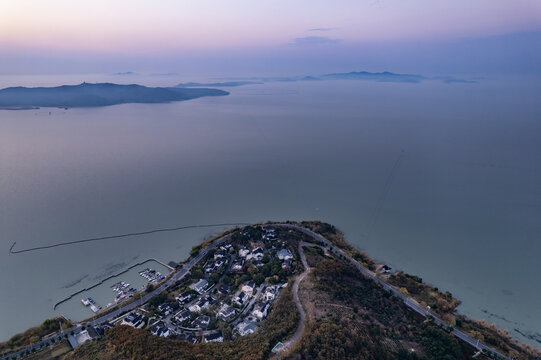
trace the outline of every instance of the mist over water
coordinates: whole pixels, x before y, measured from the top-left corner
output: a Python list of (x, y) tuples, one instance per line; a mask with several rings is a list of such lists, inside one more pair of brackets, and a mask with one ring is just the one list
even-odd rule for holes
[[(539, 264), (541, 249), (541, 116), (538, 103), (541, 91), (539, 78), (484, 79), (475, 84), (449, 84), (433, 81), (411, 84), (344, 81), (273, 83), (228, 89), (232, 95), (166, 104), (130, 104), (99, 108), (0, 111), (0, 285), (3, 290), (0, 311), (0, 340), (59, 313), (52, 310), (53, 304), (66, 295), (96, 282), (111, 272), (152, 257), (165, 262), (185, 259), (191, 247), (220, 229), (192, 229), (8, 255), (14, 240), (18, 249), (60, 242), (191, 224), (320, 219), (334, 224), (345, 232), (347, 240), (390, 266), (418, 275), (462, 300), (460, 312), (495, 323), (525, 342), (515, 330), (541, 334), (541, 272)], [(152, 85), (164, 85), (165, 79), (147, 80)]]

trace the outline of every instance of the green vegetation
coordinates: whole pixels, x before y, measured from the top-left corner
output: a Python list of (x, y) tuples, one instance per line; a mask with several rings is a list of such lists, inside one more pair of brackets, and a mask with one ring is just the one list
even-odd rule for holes
[(73, 326), (71, 322), (61, 317), (57, 317), (59, 318), (47, 319), (39, 326), (28, 329), (23, 333), (17, 334), (10, 338), (8, 341), (0, 343), (0, 354), (10, 352), (16, 349), (30, 344), (39, 341), (39, 339), (56, 331), (60, 330), (60, 326), (65, 330)]
[(50, 360), (52, 359), (57, 360), (62, 359), (63, 355), (64, 355), (72, 351), (72, 349), (68, 341), (62, 341), (57, 343), (54, 347), (50, 348), (49, 347), (43, 350), (38, 352), (34, 351), (27, 357), (24, 359), (31, 360), (46, 360), (44, 359)]
[(166, 292), (163, 292), (159, 294), (154, 296), (148, 301), (148, 304), (152, 310), (156, 308), (160, 305), (169, 301), (169, 300), (168, 296)]
[[(462, 315), (458, 315), (454, 312), (461, 301), (454, 298), (450, 292), (442, 292), (437, 288), (423, 282), (420, 277), (402, 272), (397, 272), (391, 275), (382, 275), (388, 282), (413, 298), (421, 304), (428, 305), (444, 320), (494, 348), (514, 359), (532, 359), (541, 358), (541, 352), (526, 344), (522, 344), (513, 339), (507, 331), (499, 329), (493, 324), (483, 321), (469, 319)], [(355, 259), (364, 263), (365, 267), (371, 268), (374, 263), (366, 254), (360, 252), (344, 241), (342, 233), (331, 225), (315, 221), (301, 223), (305, 226), (322, 235), (334, 244), (350, 254)], [(363, 260), (359, 257), (359, 253), (368, 259)]]
[[(504, 353), (515, 359), (537, 359), (541, 358), (541, 351), (529, 345), (516, 342), (506, 330), (499, 329), (495, 324), (489, 324), (483, 320), (471, 320), (462, 315), (457, 315), (456, 320), (457, 326), (474, 337), (479, 339), (489, 346), (499, 349)], [(525, 358), (525, 354), (530, 356)]]
[(334, 359), (468, 359), (474, 350), (438, 327), (428, 323), (411, 311), (399, 300), (372, 281), (362, 277), (356, 268), (336, 257), (326, 257), (321, 250), (306, 248), (305, 253), (313, 271), (301, 286), (300, 297), (307, 310), (308, 323), (306, 331), (299, 348), (292, 354), (290, 358), (311, 359), (317, 358)]
[(193, 246), (190, 251), (190, 257), (193, 257), (197, 256), (200, 252), (202, 248), (202, 247), (201, 243), (200, 245)]
[(435, 312), (442, 317), (446, 314), (455, 312), (457, 307), (461, 302), (454, 298), (450, 292), (442, 293), (438, 290), (422, 282), (422, 279), (417, 276), (407, 274), (400, 271), (390, 275), (387, 280), (390, 284), (400, 289), (416, 299), (421, 304), (430, 306), (431, 310)]
[[(298, 346), (281, 357), (293, 359), (402, 359), (406, 360), (421, 359), (432, 360), (471, 359), (476, 350), (449, 333), (453, 328), (443, 328), (413, 311), (377, 283), (361, 275), (357, 268), (345, 261), (341, 255), (329, 253), (318, 246), (303, 247), (312, 272), (300, 283), (299, 296), (306, 313), (305, 330)], [(87, 343), (68, 355), (66, 359), (255, 359), (269, 358), (273, 347), (280, 341), (285, 342), (297, 328), (299, 315), (293, 302), (290, 282), (273, 304), (269, 315), (254, 334), (235, 338), (232, 329), (216, 319), (215, 313), (207, 309), (201, 313), (211, 316), (210, 329), (222, 329), (225, 342), (193, 345), (183, 341), (156, 337), (146, 331), (125, 326), (118, 326), (110, 330), (101, 339)], [(534, 358), (535, 350), (513, 342), (507, 333), (485, 323), (466, 319), (453, 313), (459, 303), (449, 292), (443, 293), (416, 276), (398, 272), (391, 275), (381, 275), (390, 283), (422, 304), (428, 305), (445, 320), (518, 360)], [(259, 267), (247, 265), (241, 274), (214, 272), (209, 275), (209, 283), (225, 283), (234, 288), (251, 279), (260, 284), (266, 281), (271, 284), (288, 281), (291, 275), (305, 270), (296, 250), (300, 241), (315, 241), (301, 232), (276, 228), (278, 240), (285, 242), (294, 256), (290, 270), (283, 269), (275, 254), (276, 250), (270, 250)], [(374, 269), (376, 265), (373, 260), (344, 241), (342, 233), (332, 225), (315, 222), (304, 222), (303, 225), (321, 234), (369, 269)], [(204, 276), (203, 261), (192, 269), (190, 277), (178, 282), (168, 291), (157, 295), (148, 301), (149, 309), (155, 313), (158, 304), (174, 300), (175, 293), (186, 290), (188, 284)], [(261, 228), (247, 227), (232, 234), (231, 241), (234, 247), (247, 246), (253, 248), (262, 244), (268, 249), (273, 249), (273, 243), (261, 238)], [(192, 257), (211, 243), (214, 239), (192, 248)], [(487, 354), (481, 354), (477, 359), (485, 360), (489, 358)], [(211, 258), (215, 252), (211, 251), (206, 258)]]

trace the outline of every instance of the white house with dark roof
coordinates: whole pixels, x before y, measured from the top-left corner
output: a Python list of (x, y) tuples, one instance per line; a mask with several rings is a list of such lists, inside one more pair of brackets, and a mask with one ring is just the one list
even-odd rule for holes
[(161, 337), (167, 337), (171, 334), (171, 330), (168, 328), (164, 326), (161, 326), (157, 324), (155, 324), (155, 325), (151, 327), (150, 331), (153, 335)]
[(243, 247), (239, 250), (238, 255), (239, 253), (239, 257), (246, 258), (250, 252), (250, 251), (247, 247)]
[(191, 314), (189, 310), (184, 309), (184, 310), (179, 311), (175, 316), (175, 320), (181, 323), (190, 319), (191, 318)]
[(177, 334), (177, 339), (189, 342), (193, 344), (197, 343), (198, 341), (196, 337), (190, 332), (186, 332), (188, 333), (182, 333), (178, 335)]
[(226, 252), (223, 250), (219, 250), (214, 253), (214, 260), (222, 259), (226, 257)]
[(254, 262), (253, 260), (253, 265), (257, 267), (260, 267), (264, 265), (265, 263), (261, 260), (255, 260)]
[(205, 266), (205, 272), (208, 273), (212, 273), (216, 267), (216, 265), (214, 261), (209, 261)]
[(233, 298), (233, 302), (240, 306), (242, 306), (247, 302), (250, 297), (243, 292), (241, 291), (240, 293)]
[(206, 329), (208, 326), (210, 322), (210, 317), (206, 315), (200, 315), (193, 321), (193, 325), (195, 328), (202, 329)]
[(218, 293), (222, 295), (227, 295), (229, 293), (230, 289), (230, 287), (226, 284), (221, 283), (217, 288)]
[(210, 296), (203, 296), (195, 303), (190, 306), (189, 309), (192, 312), (201, 312), (202, 310), (207, 308), (215, 302), (215, 299)]
[(247, 319), (245, 319), (245, 320), (237, 325), (236, 329), (238, 333), (242, 336), (244, 336), (252, 333), (256, 331), (258, 327), (258, 324), (254, 322)]
[(142, 315), (132, 312), (127, 315), (123, 320), (121, 324), (123, 325), (127, 325), (131, 326), (135, 328), (141, 328), (145, 326), (146, 324)]
[(269, 307), (270, 309), (270, 304), (268, 303), (262, 303), (260, 302), (255, 304), (252, 313), (252, 315), (256, 316), (258, 319), (262, 319), (266, 317), (268, 313)]
[(264, 250), (260, 247), (258, 247), (255, 249), (249, 254), (246, 257), (247, 261), (249, 259), (262, 260), (264, 256)]
[(281, 260), (289, 260), (293, 259), (293, 255), (292, 254), (289, 250), (284, 248), (284, 249), (279, 250), (276, 254), (277, 257)]
[(251, 280), (242, 285), (242, 291), (246, 293), (251, 295), (253, 292), (256, 285), (255, 281)]
[(211, 334), (207, 334), (203, 336), (203, 342), (207, 343), (212, 342), (223, 342), (223, 336), (221, 331), (216, 332)]
[(215, 265), (215, 269), (219, 269), (220, 268), (225, 264), (227, 263), (227, 259), (223, 258), (224, 259), (220, 259), (216, 260)]
[(222, 320), (227, 321), (234, 317), (236, 311), (234, 310), (236, 309), (226, 304), (223, 304), (218, 313), (217, 312), (217, 317), (221, 318)]
[(236, 260), (233, 264), (231, 270), (234, 272), (240, 272), (244, 269), (243, 268), (245, 261), (242, 257), (241, 259)]
[(263, 232), (262, 237), (265, 240), (274, 240), (276, 237), (276, 231), (274, 227), (270, 226), (265, 226), (267, 227), (263, 227), (264, 234)]
[(172, 313), (174, 309), (170, 303), (163, 303), (165, 304), (161, 304), (158, 306), (158, 310), (164, 314), (166, 316)]
[(278, 288), (276, 285), (272, 285), (267, 287), (262, 295), (263, 299), (266, 301), (273, 301), (277, 296), (279, 292)]
[(180, 303), (182, 304), (190, 300), (192, 296), (188, 291), (184, 291), (176, 297), (176, 300)]
[(208, 285), (208, 284), (207, 280), (203, 279), (200, 279), (197, 283), (190, 285), (190, 287), (191, 289), (196, 291), (201, 294), (205, 291)]
[(80, 345), (84, 344), (86, 342), (94, 339), (99, 337), (99, 335), (96, 331), (92, 326), (89, 326), (88, 328), (75, 335), (69, 335), (68, 337), (68, 341), (72, 347), (74, 349)]

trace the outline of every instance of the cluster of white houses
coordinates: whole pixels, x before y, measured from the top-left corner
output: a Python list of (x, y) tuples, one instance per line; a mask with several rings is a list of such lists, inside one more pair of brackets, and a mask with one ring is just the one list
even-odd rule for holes
[[(277, 260), (282, 269), (290, 270), (294, 256), (277, 237), (273, 227), (264, 227), (261, 232), (261, 238), (248, 241), (224, 244), (207, 258), (201, 266), (203, 276), (195, 280), (176, 295), (174, 303), (168, 302), (161, 304), (153, 314), (130, 313), (122, 320), (122, 324), (140, 328), (150, 327), (150, 332), (154, 335), (164, 337), (174, 337), (194, 343), (199, 341), (206, 342), (224, 341), (218, 323), (223, 322), (231, 328), (233, 336), (244, 336), (257, 331), (261, 321), (267, 317), (274, 301), (276, 300), (282, 287), (287, 284), (271, 284), (259, 278), (259, 284), (249, 275), (249, 267), (260, 268), (274, 259), (274, 268)], [(243, 278), (249, 279), (236, 286), (231, 286), (231, 278)], [(225, 276), (229, 278), (228, 285), (222, 281)], [(211, 274), (220, 274), (217, 282), (217, 276)]]

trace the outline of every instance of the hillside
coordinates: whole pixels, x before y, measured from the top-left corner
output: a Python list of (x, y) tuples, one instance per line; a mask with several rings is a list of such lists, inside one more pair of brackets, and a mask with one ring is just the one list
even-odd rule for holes
[(55, 87), (11, 87), (0, 90), (0, 108), (29, 107), (89, 107), (104, 106), (128, 103), (163, 103), (177, 101), (188, 100), (206, 96), (218, 96), (229, 95), (224, 90), (201, 88), (194, 89), (190, 88), (176, 88), (148, 87), (134, 84), (130, 85), (123, 85), (108, 83), (99, 83), (95, 84), (83, 83), (78, 85), (66, 85)]
[[(300, 340), (280, 354), (282, 358), (292, 359), (472, 359), (477, 350), (450, 334), (449, 329), (442, 327), (413, 311), (401, 301), (372, 280), (365, 277), (341, 256), (330, 252), (305, 234), (292, 230), (280, 229), (278, 236), (295, 248), (302, 242), (300, 249), (306, 258), (310, 271), (300, 284), (298, 295), (306, 314), (305, 327)], [(223, 343), (201, 343), (193, 345), (180, 340), (160, 338), (146, 331), (125, 326), (117, 326), (107, 331), (105, 337), (86, 343), (68, 355), (67, 359), (263, 359), (275, 356), (271, 351), (278, 342), (286, 342), (297, 329), (299, 318), (292, 295), (292, 279), (282, 293), (258, 331), (247, 336), (227, 337)], [(480, 336), (497, 350), (516, 359), (535, 359), (535, 350), (518, 344), (497, 329), (460, 317), (460, 324), (468, 328), (470, 333)], [(403, 273), (398, 273), (394, 281), (434, 304), (440, 304), (439, 314), (450, 315), (458, 303), (450, 294), (443, 294), (409, 274), (408, 279), (416, 279), (414, 285), (403, 279)], [(327, 239), (370, 267), (376, 266), (372, 260), (346, 243), (341, 232), (327, 224), (312, 222), (301, 224), (324, 235)], [(487, 355), (479, 353), (475, 358), (488, 359)], [(300, 253), (294, 253), (296, 259)]]

